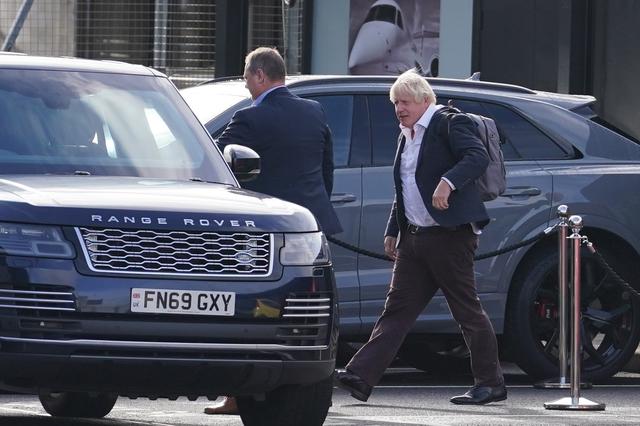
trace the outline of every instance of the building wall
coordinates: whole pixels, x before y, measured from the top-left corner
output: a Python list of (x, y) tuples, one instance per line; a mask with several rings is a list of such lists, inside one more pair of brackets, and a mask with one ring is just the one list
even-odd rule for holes
[(557, 1), (507, 0), (489, 0), (478, 2), (480, 16), (477, 30), (478, 36), (479, 61), (476, 65), (481, 72), (481, 80), (524, 85), (531, 88), (543, 90), (555, 91), (557, 87), (558, 48), (557, 44), (558, 16)]
[(640, 85), (637, 80), (640, 75), (640, 57), (638, 53), (640, 36), (640, 2), (633, 0), (619, 0), (609, 2), (599, 1), (594, 5), (593, 16), (595, 22), (593, 34), (593, 53), (590, 64), (593, 70), (591, 86), (593, 94), (599, 99), (597, 109), (605, 119), (621, 129), (640, 139)]
[(349, 9), (350, 2), (345, 0), (315, 0), (314, 2), (311, 56), (311, 74), (348, 74)]
[(633, 0), (476, 0), (476, 29), (477, 43), (474, 48), (476, 59), (474, 67), (480, 70), (483, 80), (523, 85), (535, 89), (555, 92), (594, 95), (598, 99), (596, 110), (601, 117), (640, 140), (640, 86), (634, 83), (640, 72), (640, 57), (637, 53), (638, 40), (640, 40), (640, 2)]
[(473, 18), (473, 14), (474, 0), (458, 0), (456, 1), (441, 1), (440, 18), (440, 63), (439, 76), (449, 78), (468, 78), (474, 71), (472, 64)]

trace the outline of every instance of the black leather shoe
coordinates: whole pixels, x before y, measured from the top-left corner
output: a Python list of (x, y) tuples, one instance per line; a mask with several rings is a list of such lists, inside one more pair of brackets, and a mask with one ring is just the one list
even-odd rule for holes
[(361, 401), (366, 402), (368, 399), (372, 391), (372, 386), (366, 384), (358, 375), (346, 370), (341, 371), (337, 370), (335, 376), (335, 383), (337, 386), (350, 392), (351, 396)]
[(486, 404), (492, 402), (507, 400), (507, 391), (505, 385), (495, 386), (496, 387), (486, 386), (474, 386), (463, 395), (452, 397), (449, 401), (455, 404), (480, 405)]

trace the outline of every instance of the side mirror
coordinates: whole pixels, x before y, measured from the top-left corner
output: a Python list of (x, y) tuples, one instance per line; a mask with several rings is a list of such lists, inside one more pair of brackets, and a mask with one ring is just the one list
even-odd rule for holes
[(223, 153), (225, 160), (236, 177), (239, 182), (248, 182), (254, 180), (260, 174), (260, 156), (253, 150), (244, 146), (233, 144), (225, 146)]

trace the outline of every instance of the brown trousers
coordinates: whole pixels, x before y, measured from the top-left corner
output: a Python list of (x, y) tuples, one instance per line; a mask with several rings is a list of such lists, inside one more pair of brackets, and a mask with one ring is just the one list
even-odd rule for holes
[(460, 327), (471, 356), (471, 367), (476, 385), (497, 386), (504, 382), (498, 358), (497, 342), (494, 331), (477, 295), (475, 284), (473, 259), (478, 239), (469, 226), (463, 226), (456, 229), (438, 227), (424, 228), (418, 233), (403, 232), (394, 266), (393, 274), (383, 313), (376, 322), (369, 340), (348, 363), (347, 368), (372, 386), (376, 385), (395, 356), (407, 333), (438, 289), (443, 291), (451, 312)]

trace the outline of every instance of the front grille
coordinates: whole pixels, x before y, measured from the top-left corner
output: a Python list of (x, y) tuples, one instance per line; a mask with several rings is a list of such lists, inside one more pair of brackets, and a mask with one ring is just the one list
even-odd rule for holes
[(35, 313), (38, 311), (48, 312), (55, 311), (61, 312), (76, 311), (74, 294), (70, 291), (58, 290), (45, 290), (29, 287), (23, 288), (0, 288), (0, 309), (21, 309)]
[(88, 265), (93, 271), (114, 273), (180, 275), (218, 277), (250, 276), (257, 277), (267, 276), (271, 273), (273, 245), (272, 235), (268, 233), (229, 233), (143, 230), (132, 230), (105, 228), (76, 228)]

